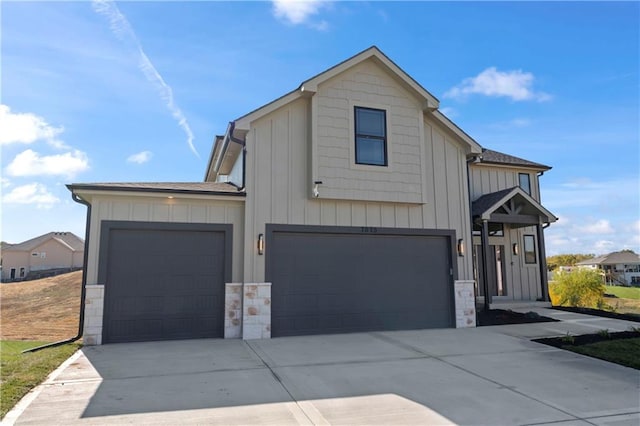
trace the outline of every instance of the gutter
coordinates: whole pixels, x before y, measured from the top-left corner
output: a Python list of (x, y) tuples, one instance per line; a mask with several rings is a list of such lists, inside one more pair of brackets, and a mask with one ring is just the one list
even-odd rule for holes
[(79, 320), (78, 333), (73, 337), (67, 339), (51, 343), (32, 348), (22, 351), (22, 353), (35, 352), (46, 348), (59, 346), (77, 341), (83, 336), (84, 318), (85, 314), (84, 310), (86, 298), (86, 291), (87, 271), (89, 238), (90, 232), (91, 204), (81, 198), (72, 192), (72, 199), (76, 202), (87, 206), (87, 210), (85, 236), (85, 248), (83, 256), (83, 262), (80, 304)]

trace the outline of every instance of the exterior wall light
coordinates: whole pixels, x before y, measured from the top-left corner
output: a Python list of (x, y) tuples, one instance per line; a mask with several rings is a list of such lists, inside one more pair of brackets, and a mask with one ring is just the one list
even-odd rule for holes
[(264, 253), (264, 236), (263, 234), (259, 234), (257, 244), (258, 255), (263, 255)]
[(457, 244), (457, 250), (458, 256), (463, 257), (464, 255), (465, 248), (463, 239), (458, 239)]
[(519, 254), (519, 248), (518, 243), (513, 243), (512, 248), (512, 254), (516, 256)]

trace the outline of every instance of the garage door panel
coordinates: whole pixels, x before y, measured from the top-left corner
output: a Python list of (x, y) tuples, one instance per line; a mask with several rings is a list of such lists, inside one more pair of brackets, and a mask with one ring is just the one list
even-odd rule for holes
[(272, 332), (274, 336), (378, 330), (408, 329), (451, 326), (452, 320), (451, 240), (449, 236), (412, 235), (408, 233), (399, 235), (374, 235), (349, 232), (342, 233), (332, 232), (322, 233), (319, 229), (315, 231), (297, 232), (283, 230), (275, 231), (271, 234), (267, 262), (267, 278), (272, 284)]
[(225, 273), (228, 263), (225, 258), (227, 233), (223, 231), (172, 229), (159, 229), (110, 229), (108, 236), (108, 263), (106, 267), (105, 290), (105, 309), (103, 339), (106, 343), (210, 337), (223, 337), (224, 327), (224, 295)]

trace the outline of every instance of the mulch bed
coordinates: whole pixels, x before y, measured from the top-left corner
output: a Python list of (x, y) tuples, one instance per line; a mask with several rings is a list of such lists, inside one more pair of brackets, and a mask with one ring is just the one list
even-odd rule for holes
[(636, 322), (640, 322), (640, 316), (632, 314), (624, 314), (601, 310), (589, 308), (556, 306), (553, 306), (553, 309), (571, 312), (577, 313), (597, 316), (630, 321)]
[(604, 332), (591, 334), (572, 336), (567, 336), (548, 338), (536, 339), (532, 341), (560, 348), (567, 346), (577, 346), (604, 341), (621, 339), (640, 338), (640, 331)]
[(559, 321), (548, 317), (542, 316), (532, 311), (525, 313), (516, 312), (509, 310), (493, 309), (486, 311), (482, 310), (477, 313), (477, 326), (484, 326), (503, 325), (512, 324), (520, 324), (544, 322), (557, 322)]

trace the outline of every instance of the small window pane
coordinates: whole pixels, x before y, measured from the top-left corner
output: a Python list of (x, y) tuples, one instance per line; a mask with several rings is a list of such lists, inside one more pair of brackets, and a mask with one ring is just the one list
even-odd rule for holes
[(356, 163), (360, 164), (381, 165), (386, 165), (385, 163), (384, 140), (380, 139), (371, 139), (360, 137), (356, 138)]
[(519, 185), (527, 194), (531, 195), (530, 180), (530, 175), (526, 173), (520, 173), (519, 176)]
[(533, 235), (524, 235), (524, 258), (526, 264), (535, 264), (537, 256), (536, 255), (535, 244), (535, 240)]
[(356, 111), (356, 133), (360, 135), (368, 135), (372, 136), (385, 137), (385, 112), (381, 110), (363, 109), (359, 107)]

